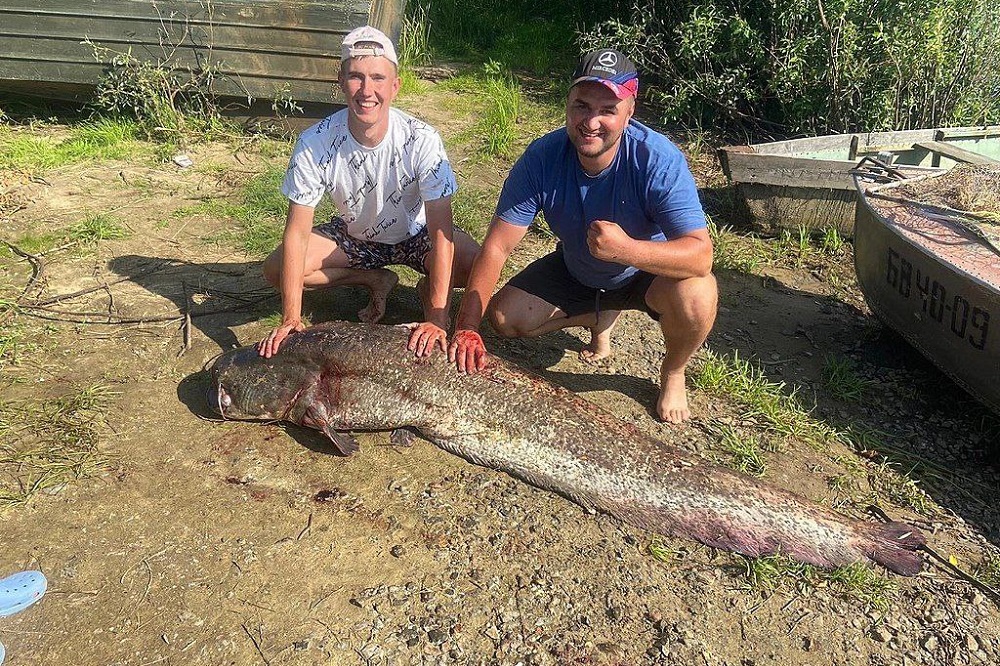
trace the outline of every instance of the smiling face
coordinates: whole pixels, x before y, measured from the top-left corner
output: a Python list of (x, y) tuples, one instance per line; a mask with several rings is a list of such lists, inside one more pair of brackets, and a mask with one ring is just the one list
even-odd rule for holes
[(349, 128), (354, 138), (364, 145), (373, 146), (379, 143), (387, 131), (390, 105), (398, 93), (401, 83), (395, 65), (385, 57), (377, 56), (360, 56), (347, 59), (342, 66), (340, 76), (340, 85), (347, 103), (349, 112)]
[(613, 160), (622, 135), (634, 111), (634, 98), (620, 99), (607, 87), (597, 82), (582, 82), (572, 87), (567, 100), (566, 115), (566, 125), (569, 138), (575, 147), (582, 166), (588, 173), (595, 174), (606, 168)]

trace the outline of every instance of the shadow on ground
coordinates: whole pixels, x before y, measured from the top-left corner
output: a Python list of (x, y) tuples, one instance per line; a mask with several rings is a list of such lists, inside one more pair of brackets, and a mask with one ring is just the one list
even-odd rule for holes
[[(841, 431), (870, 432), (869, 447), (894, 462), (940, 505), (962, 517), (996, 545), (1000, 545), (1000, 527), (994, 510), (1000, 485), (997, 461), (997, 441), (1000, 436), (1000, 419), (976, 401), (891, 330), (884, 328), (871, 314), (833, 297), (817, 295), (769, 278), (728, 271), (719, 275), (722, 308), (708, 344), (718, 353), (733, 354), (759, 364), (770, 382), (784, 382), (786, 391), (795, 390), (798, 399), (816, 418)], [(847, 362), (864, 387), (857, 400), (838, 399), (825, 377), (832, 363)]]

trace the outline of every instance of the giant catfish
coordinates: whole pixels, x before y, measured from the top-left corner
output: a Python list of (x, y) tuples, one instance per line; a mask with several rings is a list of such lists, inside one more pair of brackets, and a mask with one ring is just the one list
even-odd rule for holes
[(212, 365), (209, 404), (226, 419), (282, 420), (321, 430), (345, 456), (357, 450), (357, 442), (345, 431), (414, 428), (436, 445), (481, 466), (501, 470), (538, 487), (554, 491), (587, 508), (602, 511), (628, 523), (659, 533), (693, 539), (710, 546), (753, 556), (780, 553), (800, 561), (826, 568), (872, 559), (895, 572), (910, 576), (921, 570), (922, 533), (903, 522), (878, 523), (848, 518), (816, 503), (674, 448), (600, 409), (591, 402), (493, 356), (485, 370), (473, 375), (460, 374), (441, 352), (422, 359), (406, 351), (407, 328), (330, 321), (287, 338), (278, 354), (267, 360), (252, 347), (237, 348), (220, 356)]

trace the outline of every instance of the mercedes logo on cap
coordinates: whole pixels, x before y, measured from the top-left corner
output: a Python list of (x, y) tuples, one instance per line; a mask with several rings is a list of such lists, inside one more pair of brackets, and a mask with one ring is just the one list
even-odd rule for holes
[(612, 51), (606, 51), (599, 56), (598, 61), (602, 66), (610, 68), (614, 68), (617, 64), (618, 60), (617, 54)]

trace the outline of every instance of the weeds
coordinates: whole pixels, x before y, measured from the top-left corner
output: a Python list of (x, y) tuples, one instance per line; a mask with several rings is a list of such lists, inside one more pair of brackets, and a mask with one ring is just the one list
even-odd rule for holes
[(68, 239), (75, 242), (80, 246), (87, 248), (94, 248), (101, 242), (107, 240), (120, 239), (128, 237), (129, 233), (118, 221), (108, 214), (97, 214), (88, 217), (68, 229)]
[(734, 233), (730, 226), (719, 227), (710, 217), (708, 223), (708, 229), (713, 245), (713, 269), (717, 270), (722, 269), (735, 270), (750, 274), (756, 274), (763, 263), (767, 261), (766, 253), (758, 238), (752, 237), (748, 247), (746, 242)]
[(492, 157), (509, 158), (516, 136), (516, 127), (522, 104), (522, 96), (520, 86), (512, 74), (504, 70), (500, 64), (491, 60), (485, 67), (486, 79), (486, 87), (485, 91), (487, 106), (479, 126), (484, 141), (483, 152)]
[(898, 587), (894, 582), (862, 562), (827, 570), (823, 570), (811, 565), (795, 561), (783, 555), (773, 555), (754, 558), (743, 557), (745, 583), (748, 590), (767, 597), (789, 584), (799, 591), (810, 589), (826, 588), (843, 597), (859, 601), (871, 608), (883, 613), (888, 610), (898, 591)]
[(829, 227), (823, 230), (820, 245), (822, 251), (829, 256), (837, 256), (843, 252), (845, 241), (836, 227)]
[(921, 513), (926, 514), (934, 508), (934, 501), (918, 486), (916, 481), (908, 475), (913, 472), (900, 473), (897, 464), (884, 459), (869, 476), (870, 483), (875, 490), (898, 506), (909, 508)]
[(824, 383), (835, 399), (852, 402), (860, 401), (872, 382), (859, 376), (853, 364), (849, 359), (827, 355), (825, 359), (822, 374)]
[(660, 538), (654, 537), (647, 546), (647, 550), (652, 557), (660, 562), (671, 563), (684, 559), (684, 552), (677, 548), (672, 547), (664, 543)]
[(213, 82), (221, 73), (213, 63), (199, 63), (199, 69), (185, 72), (173, 69), (165, 62), (153, 62), (137, 58), (130, 49), (117, 51), (84, 40), (93, 50), (95, 60), (111, 65), (97, 86), (91, 104), (100, 113), (134, 119), (149, 139), (174, 143), (196, 132), (203, 133), (218, 126), (220, 119), (215, 95), (212, 91)]
[(772, 443), (764, 440), (756, 434), (740, 433), (730, 426), (725, 426), (721, 431), (720, 446), (732, 456), (733, 467), (739, 471), (752, 476), (759, 477), (763, 476), (767, 470), (767, 462), (763, 452), (775, 452), (778, 448)]
[(470, 184), (458, 190), (452, 200), (452, 207), (455, 225), (469, 233), (481, 243), (493, 216), (496, 195), (476, 188)]
[(779, 434), (798, 437), (814, 445), (818, 446), (837, 438), (839, 433), (825, 424), (812, 418), (799, 404), (794, 391), (789, 394), (784, 393), (785, 384), (769, 381), (760, 367), (743, 360), (735, 352), (731, 359), (721, 357), (710, 351), (705, 351), (699, 358), (691, 377), (694, 387), (710, 392), (726, 395), (746, 405), (748, 417), (760, 419), (766, 429)]
[(973, 572), (974, 576), (986, 585), (994, 589), (1000, 588), (1000, 556), (993, 554), (989, 554), (976, 566)]
[(398, 56), (401, 67), (406, 68), (428, 64), (431, 60), (430, 35), (431, 24), (428, 14), (428, 8), (418, 2), (411, 2), (402, 21), (399, 41), (400, 47)]
[(74, 480), (102, 473), (109, 468), (108, 458), (99, 451), (99, 422), (115, 393), (101, 385), (93, 385), (71, 394), (41, 402), (17, 401), (0, 402), (0, 468), (4, 473), (0, 482), (0, 508), (26, 503), (39, 492), (55, 491)]
[(0, 320), (4, 323), (0, 328), (0, 369), (9, 366), (18, 365), (25, 354), (37, 349), (37, 345), (28, 341), (24, 324), (15, 316), (17, 312), (17, 307), (12, 301), (0, 301)]

